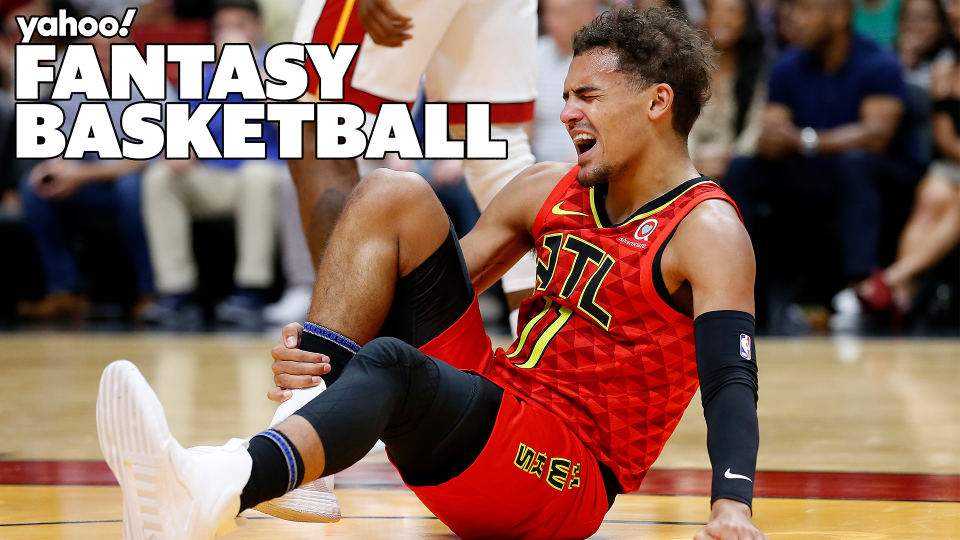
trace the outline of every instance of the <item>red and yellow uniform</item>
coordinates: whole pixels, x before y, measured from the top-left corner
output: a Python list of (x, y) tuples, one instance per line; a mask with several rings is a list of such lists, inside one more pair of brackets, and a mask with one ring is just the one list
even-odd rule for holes
[(585, 189), (576, 180), (576, 166), (558, 185), (539, 212), (533, 230), (538, 257), (537, 289), (535, 295), (523, 303), (520, 314), (520, 337), (508, 351), (497, 350), (493, 376), (560, 417), (602, 462), (612, 469), (626, 492), (636, 491), (648, 469), (658, 457), (698, 387), (692, 319), (666, 304), (659, 264), (661, 250), (682, 219), (700, 202), (710, 199), (732, 200), (713, 182), (705, 177), (689, 181), (646, 205), (620, 225), (609, 224), (602, 204), (606, 185)]
[(576, 181), (576, 166), (557, 185), (537, 215), (533, 231), (538, 258), (537, 292), (521, 305), (519, 338), (508, 350), (498, 349), (492, 355), (476, 303), (453, 326), (419, 350), (459, 368), (479, 372), (504, 388), (504, 398), (491, 437), (476, 461), (461, 475), (438, 486), (411, 486), (422, 502), (456, 533), (470, 537), (585, 538), (597, 530), (609, 506), (598, 460), (611, 469), (625, 492), (635, 491), (676, 426), (698, 387), (692, 319), (670, 307), (659, 266), (661, 250), (683, 218), (700, 202), (710, 199), (732, 200), (713, 182), (705, 178), (690, 180), (648, 204), (619, 226), (609, 223), (602, 203), (606, 186), (585, 189)]

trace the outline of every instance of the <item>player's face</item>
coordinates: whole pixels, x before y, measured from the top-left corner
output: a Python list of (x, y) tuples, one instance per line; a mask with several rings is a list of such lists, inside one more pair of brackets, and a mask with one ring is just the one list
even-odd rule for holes
[(612, 176), (635, 163), (646, 140), (650, 136), (642, 114), (645, 91), (639, 91), (618, 68), (619, 64), (616, 53), (608, 49), (596, 49), (573, 58), (564, 86), (565, 107), (561, 113), (561, 119), (566, 125), (578, 153), (579, 174), (578, 181), (586, 187), (608, 182)]

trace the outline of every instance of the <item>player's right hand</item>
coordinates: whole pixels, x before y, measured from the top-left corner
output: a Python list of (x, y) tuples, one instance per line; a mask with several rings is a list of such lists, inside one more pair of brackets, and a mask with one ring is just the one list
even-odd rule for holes
[(710, 519), (705, 528), (700, 531), (693, 540), (769, 540), (764, 534), (752, 524), (750, 507), (743, 503), (737, 501), (721, 498), (714, 502), (712, 506)]
[(400, 14), (394, 8), (390, 0), (358, 0), (358, 17), (366, 31), (377, 45), (389, 47), (401, 47), (405, 41), (414, 37), (408, 31), (413, 28), (410, 18)]
[(268, 392), (268, 398), (281, 404), (292, 396), (291, 389), (308, 388), (317, 386), (321, 380), (320, 376), (330, 372), (329, 358), (325, 355), (305, 351), (298, 348), (303, 330), (303, 326), (298, 323), (292, 323), (285, 326), (282, 331), (281, 339), (271, 352), (274, 362), (272, 366), (276, 387)]

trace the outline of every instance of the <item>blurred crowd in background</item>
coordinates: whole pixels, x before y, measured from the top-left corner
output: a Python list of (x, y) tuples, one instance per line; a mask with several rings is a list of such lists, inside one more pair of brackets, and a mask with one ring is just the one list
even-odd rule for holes
[[(781, 335), (852, 332), (872, 334), (956, 334), (960, 329), (960, 54), (960, 0), (667, 0), (693, 24), (705, 30), (720, 53), (712, 97), (690, 135), (690, 151), (699, 172), (717, 180), (737, 203), (758, 255), (757, 310), (761, 331)], [(2, 0), (0, 14), (0, 322), (14, 328), (45, 322), (188, 330), (235, 328), (254, 329), (304, 318), (315, 277), (298, 215), (295, 188), (277, 152), (276, 127), (263, 123), (268, 160), (107, 161), (90, 154), (82, 160), (15, 160), (13, 51), (21, 36), (13, 17), (56, 14), (62, 8), (74, 16), (122, 15), (126, 7), (140, 8), (128, 40), (137, 43), (249, 43), (262, 54), (270, 44), (290, 40), (299, 0)], [(576, 162), (576, 151), (559, 118), (573, 32), (612, 4), (601, 0), (540, 0), (539, 97), (529, 132), (537, 160)], [(416, 162), (388, 159), (378, 165), (419, 171), (432, 183), (462, 236), (480, 216), (455, 161)], [(106, 77), (110, 77), (109, 45), (118, 39), (92, 38)], [(505, 310), (486, 309), (490, 326), (504, 328)], [(69, 129), (82, 95), (62, 104)], [(222, 144), (223, 130), (219, 115), (210, 124), (215, 140)], [(126, 101), (108, 103), (117, 124)], [(501, 301), (492, 290), (486, 304), (496, 306)], [(636, 0), (638, 10), (661, 0)], [(203, 82), (209, 86), (213, 67), (208, 65)], [(168, 72), (172, 86), (178, 73)]]

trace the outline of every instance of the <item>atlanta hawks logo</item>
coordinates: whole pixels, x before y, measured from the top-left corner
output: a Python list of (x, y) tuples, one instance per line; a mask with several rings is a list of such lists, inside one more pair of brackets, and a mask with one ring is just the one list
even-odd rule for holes
[(649, 237), (655, 230), (658, 224), (658, 220), (654, 218), (650, 218), (642, 222), (635, 233), (635, 238), (638, 240), (648, 241)]

